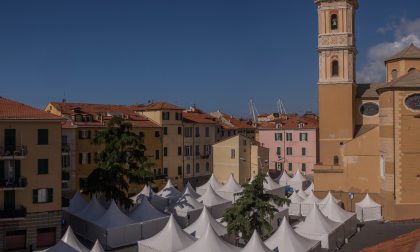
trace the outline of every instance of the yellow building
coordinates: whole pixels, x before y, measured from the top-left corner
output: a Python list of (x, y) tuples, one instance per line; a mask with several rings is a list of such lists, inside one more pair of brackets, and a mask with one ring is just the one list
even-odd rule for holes
[(0, 97), (0, 251), (12, 250), (21, 251), (27, 251), (38, 248), (49, 247), (61, 238), (61, 118), (20, 103)]
[(269, 154), (269, 149), (261, 146), (259, 143), (252, 139), (240, 134), (219, 142), (213, 145), (213, 173), (220, 182), (225, 183), (228, 181), (230, 175), (232, 174), (237, 182), (241, 184), (246, 184), (250, 179), (258, 174), (258, 170), (265, 174), (268, 170)]
[[(340, 197), (347, 209), (354, 210), (354, 203), (360, 201), (368, 191), (375, 200), (383, 206), (383, 215), (385, 219), (396, 220), (420, 218), (420, 170), (417, 166), (420, 162), (420, 119), (420, 72), (415, 69), (420, 69), (420, 49), (412, 45), (385, 61), (387, 83), (357, 84), (355, 78), (356, 45), (355, 40), (355, 14), (358, 7), (358, 0), (315, 0), (318, 10), (319, 33), (318, 37), (319, 69), (319, 87), (320, 139), (320, 163), (314, 168), (314, 179), (315, 189), (320, 196), (325, 195), (328, 190), (332, 190), (336, 197)], [(354, 194), (354, 199), (348, 196)]]

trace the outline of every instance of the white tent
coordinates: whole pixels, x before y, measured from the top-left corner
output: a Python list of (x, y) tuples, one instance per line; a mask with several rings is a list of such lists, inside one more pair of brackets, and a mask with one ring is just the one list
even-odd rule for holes
[(256, 230), (254, 230), (254, 232), (251, 238), (248, 242), (246, 246), (240, 251), (242, 252), (272, 252), (264, 243), (258, 234)]
[(280, 185), (273, 180), (270, 176), (268, 172), (263, 183), (264, 189), (267, 193), (275, 195), (280, 197), (284, 197), (285, 195), (285, 187)]
[(308, 194), (312, 191), (316, 191), (313, 189), (315, 189), (314, 187), (314, 183), (312, 181), (311, 183), (305, 191), (306, 194)]
[(226, 184), (216, 190), (216, 191), (220, 196), (233, 202), (234, 202), (238, 199), (238, 195), (234, 195), (243, 191), (243, 189), (240, 184), (237, 183), (233, 175), (234, 174), (231, 174)]
[(70, 225), (64, 235), (59, 242), (52, 247), (48, 248), (47, 250), (43, 250), (44, 252), (48, 251), (49, 252), (89, 252), (89, 249), (88, 249), (77, 239), (72, 230)]
[(344, 224), (344, 233), (346, 238), (350, 237), (352, 235), (356, 232), (357, 226), (357, 221), (356, 214), (354, 213), (349, 212), (343, 209), (337, 205), (333, 198), (328, 198), (327, 202), (326, 202), (324, 207), (320, 209), (323, 214), (331, 220), (337, 222)]
[(202, 196), (195, 191), (190, 183), (191, 182), (188, 182), (185, 187), (183, 194), (186, 195), (184, 194), (189, 194), (196, 199)]
[(138, 241), (138, 252), (174, 252), (187, 247), (193, 244), (197, 239), (188, 234), (181, 229), (175, 220), (174, 216), (172, 214), (167, 223), (163, 229), (158, 233), (149, 239)]
[(169, 207), (170, 211), (175, 215), (178, 222), (182, 227), (184, 227), (188, 226), (188, 224), (193, 222), (198, 219), (202, 210), (204, 206), (204, 205), (199, 202), (189, 193), (189, 189), (187, 188), (184, 193), (182, 197)]
[(310, 193), (308, 194), (303, 190), (298, 190), (297, 194), (301, 197), (301, 198), (306, 199)]
[(356, 210), (357, 218), (361, 221), (367, 221), (380, 220), (382, 219), (381, 210), (381, 205), (372, 200), (368, 193), (367, 193), (364, 199), (361, 201), (355, 204), (356, 206)]
[(240, 249), (228, 243), (219, 237), (215, 232), (210, 224), (207, 224), (206, 229), (206, 230), (203, 234), (200, 239), (190, 246), (185, 249), (181, 250), (178, 251), (182, 252), (215, 252), (238, 252), (241, 250)]
[(203, 185), (199, 187), (196, 188), (196, 192), (201, 195), (205, 194), (205, 193), (210, 185), (212, 186), (214, 190), (218, 190), (219, 188), (223, 186), (216, 178), (213, 173), (212, 175), (208, 181)]
[(207, 225), (210, 224), (218, 236), (223, 236), (227, 234), (227, 230), (225, 226), (215, 220), (210, 214), (207, 208), (205, 207), (204, 207), (201, 214), (197, 220), (189, 226), (184, 229), (184, 231), (198, 238), (200, 238), (205, 233)]
[(322, 201), (320, 199), (315, 196), (313, 192), (310, 192), (310, 193), (307, 198), (302, 201), (301, 204), (301, 215), (303, 216), (307, 216), (312, 209), (314, 204), (318, 204), (317, 205)]
[(139, 203), (141, 196), (143, 195), (149, 198), (150, 198), (155, 194), (149, 185), (145, 185), (142, 190), (141, 192), (134, 196), (130, 198), (134, 203)]
[(97, 240), (94, 245), (90, 252), (104, 252), (104, 251), (99, 241)]
[(292, 195), (289, 198), (290, 202), (289, 207), (289, 214), (293, 216), (300, 216), (301, 214), (301, 204), (304, 199), (297, 194), (295, 190)]
[(227, 208), (231, 207), (232, 203), (232, 202), (228, 200), (223, 198), (214, 191), (212, 186), (210, 186), (207, 190), (204, 195), (197, 199), (198, 201), (208, 207), (213, 217), (217, 219), (218, 218), (222, 217), (224, 213)]
[(86, 207), (87, 203), (83, 197), (81, 196), (80, 192), (76, 192), (72, 198), (69, 203), (69, 207), (65, 208), (64, 210), (67, 212), (72, 213), (76, 213)]
[(270, 202), (270, 204), (276, 208), (278, 212), (274, 213), (274, 215), (272, 219), (270, 220), (269, 221), (274, 231), (275, 230), (280, 226), (280, 224), (282, 219), (289, 216), (289, 209), (285, 207), (279, 206), (275, 203), (274, 202)]
[(100, 204), (95, 195), (93, 195), (90, 201), (83, 209), (78, 212), (74, 213), (78, 216), (85, 220), (90, 221), (97, 219), (105, 213), (106, 209)]
[(300, 252), (308, 252), (306, 251), (315, 252), (321, 252), (321, 245), (320, 241), (308, 239), (297, 234), (290, 225), (286, 217), (284, 217), (282, 221), (280, 226), (272, 236), (265, 241), (266, 246), (274, 251)]
[(290, 181), (292, 177), (290, 177), (288, 173), (284, 170), (282, 174), (282, 175), (275, 179), (275, 181), (281, 185), (281, 186), (285, 186), (289, 185), (289, 181)]
[(327, 202), (331, 200), (337, 204), (340, 204), (341, 202), (341, 201), (337, 199), (332, 195), (330, 191), (329, 191), (327, 195), (319, 202), (319, 206), (321, 210), (326, 206)]
[(163, 189), (156, 194), (159, 196), (168, 199), (172, 200), (176, 200), (182, 196), (182, 193), (175, 188), (172, 183), (170, 179), (168, 179), (167, 183)]
[(330, 250), (334, 250), (344, 244), (344, 230), (341, 228), (343, 224), (330, 220), (321, 213), (317, 205), (314, 203), (312, 209), (303, 222), (296, 225), (296, 232), (301, 235), (309, 239), (321, 240), (321, 247)]
[(289, 181), (289, 185), (295, 190), (304, 190), (309, 185), (310, 181), (309, 181), (304, 177), (300, 171), (301, 170), (297, 170), (294, 176)]

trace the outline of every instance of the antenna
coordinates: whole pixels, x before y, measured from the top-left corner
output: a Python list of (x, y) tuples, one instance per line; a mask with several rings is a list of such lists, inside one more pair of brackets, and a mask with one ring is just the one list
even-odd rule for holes
[(249, 107), (250, 113), (252, 117), (252, 121), (254, 125), (256, 125), (258, 121), (258, 118), (257, 118), (259, 114), (256, 108), (255, 104), (251, 98), (249, 102)]
[(277, 110), (280, 115), (283, 114), (287, 114), (286, 108), (285, 107), (281, 99), (279, 99), (276, 104), (277, 106)]

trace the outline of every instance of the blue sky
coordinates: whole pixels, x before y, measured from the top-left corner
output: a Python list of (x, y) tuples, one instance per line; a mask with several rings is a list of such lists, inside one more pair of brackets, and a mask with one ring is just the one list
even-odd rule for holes
[[(61, 100), (65, 94), (68, 101), (81, 102), (126, 104), (141, 103), (150, 100), (163, 100), (185, 107), (195, 104), (207, 111), (221, 110), (240, 116), (249, 116), (248, 99), (253, 99), (260, 113), (274, 111), (276, 99), (282, 98), (288, 112), (317, 111), (317, 86), (318, 70), (316, 8), (312, 0), (135, 0), (116, 1), (102, 0), (40, 1), (6, 0), (0, 2), (0, 95), (42, 108), (47, 102)], [(420, 2), (416, 0), (387, 1), (379, 0), (361, 0), (357, 18), (358, 70), (366, 81), (376, 72), (376, 78), (381, 78), (382, 72), (381, 57), (393, 51), (379, 46), (384, 45), (400, 48), (394, 43), (414, 41), (420, 37)]]

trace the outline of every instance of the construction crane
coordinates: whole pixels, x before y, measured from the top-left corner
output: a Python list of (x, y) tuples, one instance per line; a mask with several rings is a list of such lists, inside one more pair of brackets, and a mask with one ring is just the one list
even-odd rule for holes
[(256, 108), (255, 104), (251, 98), (249, 102), (249, 107), (250, 113), (252, 117), (252, 121), (254, 125), (256, 125), (258, 121), (258, 116), (259, 114)]
[(277, 101), (277, 110), (280, 115), (283, 114), (287, 114), (286, 108), (285, 107), (281, 99), (280, 99), (278, 100)]

